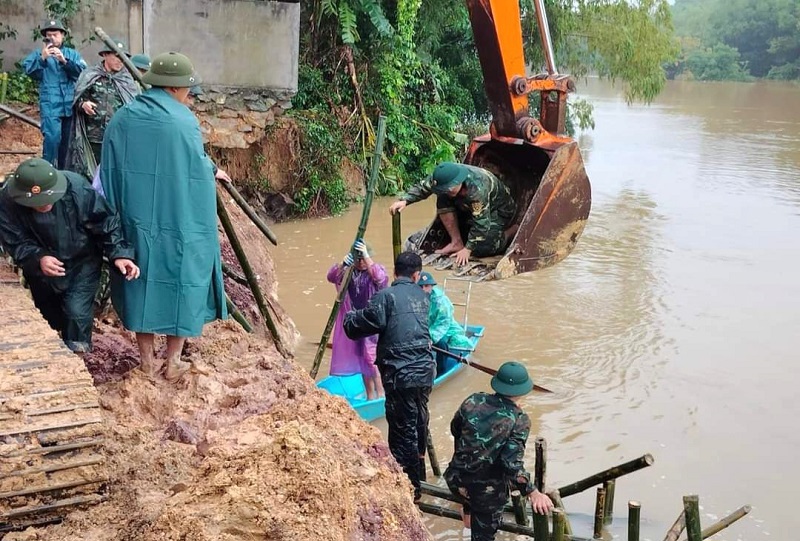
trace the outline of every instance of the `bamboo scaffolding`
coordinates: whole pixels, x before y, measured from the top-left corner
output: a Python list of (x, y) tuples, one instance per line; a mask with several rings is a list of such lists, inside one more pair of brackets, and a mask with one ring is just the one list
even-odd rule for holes
[(741, 507), (729, 515), (721, 519), (717, 522), (708, 527), (702, 531), (702, 538), (705, 539), (721, 531), (748, 514), (751, 510), (751, 505), (746, 505)]
[(611, 480), (607, 481), (603, 484), (606, 494), (605, 500), (604, 517), (604, 524), (611, 524), (613, 520), (613, 511), (615, 491), (615, 480)]
[(563, 512), (564, 519), (564, 523), (565, 535), (570, 536), (574, 533), (573, 532), (569, 518), (567, 514), (562, 500), (558, 489), (554, 489), (546, 493), (553, 503), (555, 507)]
[[(366, 193), (360, 222), (355, 239), (363, 238), (366, 230), (370, 211), (374, 197), (375, 187), (380, 169), (380, 165), (386, 128), (386, 119), (382, 114), (378, 121), (378, 131), (370, 175), (366, 189)], [(311, 379), (316, 378), (319, 370), (325, 349), (341, 305), (348, 290), (349, 283), (352, 277), (353, 266), (349, 266), (345, 272), (329, 318), (323, 331), (310, 372)]]
[(566, 516), (563, 510), (555, 508), (552, 512), (553, 528), (552, 541), (564, 541), (566, 533)]
[(684, 510), (686, 526), (686, 530), (688, 541), (702, 541), (702, 533), (700, 521), (699, 504), (699, 499), (698, 495), (687, 495), (683, 497)]
[(515, 490), (510, 493), (515, 520), (516, 524), (527, 526), (529, 525), (528, 517), (526, 509), (526, 499), (521, 494), (519, 490)]
[(598, 539), (602, 538), (602, 533), (604, 521), (604, 517), (606, 493), (605, 487), (597, 487), (596, 501), (594, 517), (593, 538)]
[(684, 510), (683, 512), (682, 510), (679, 516), (667, 532), (664, 541), (678, 541), (686, 526)]
[(650, 466), (654, 463), (654, 459), (652, 455), (648, 453), (638, 458), (623, 464), (618, 465), (581, 480), (559, 488), (560, 495), (563, 498), (582, 492), (592, 487), (603, 483), (609, 480), (618, 478)]
[(537, 541), (543, 540), (548, 541), (550, 536), (549, 527), (549, 520), (548, 516), (533, 512), (532, 517), (532, 521), (534, 533), (534, 539)]
[(285, 357), (290, 356), (285, 347), (269, 312), (256, 277), (249, 262), (233, 225), (225, 207), (221, 197), (218, 191), (216, 192), (217, 204), (217, 212), (221, 223), (235, 253), (247, 281), (266, 326), (279, 352)]
[(230, 194), (233, 199), (261, 232), (272, 244), (277, 246), (278, 244), (277, 238), (267, 225), (257, 214), (244, 198), (233, 185), (232, 183), (222, 179), (221, 183), (224, 189)]
[(637, 501), (632, 500), (628, 502), (628, 537), (627, 541), (639, 541), (640, 537), (640, 518), (641, 504)]

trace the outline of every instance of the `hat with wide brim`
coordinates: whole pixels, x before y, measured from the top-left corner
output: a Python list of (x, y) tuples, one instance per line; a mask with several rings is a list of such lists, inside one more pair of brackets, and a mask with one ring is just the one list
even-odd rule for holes
[(143, 82), (152, 86), (159, 87), (190, 88), (201, 83), (201, 78), (195, 73), (193, 65), (190, 59), (186, 56), (182, 54), (174, 52), (170, 52), (161, 54), (152, 59), (150, 69), (147, 73), (142, 76)]
[(426, 272), (422, 272), (417, 283), (420, 286), (424, 286), (429, 285), (433, 286), (437, 285), (437, 281), (435, 279), (430, 273)]
[(40, 158), (32, 158), (22, 163), (13, 174), (7, 179), (5, 189), (15, 203), (27, 207), (42, 207), (55, 203), (65, 195), (68, 181), (63, 173), (57, 170), (48, 162)]
[(432, 192), (439, 194), (443, 194), (447, 192), (452, 188), (460, 184), (466, 180), (469, 174), (469, 170), (467, 166), (452, 162), (443, 162), (436, 166), (432, 176)]
[[(124, 54), (130, 58), (131, 54), (127, 51), (127, 47), (124, 41), (114, 39), (113, 41), (118, 48), (122, 50)], [(103, 48), (97, 53), (101, 56), (105, 54), (116, 54), (117, 52), (116, 50), (112, 49), (109, 45), (104, 42)]]
[(135, 67), (141, 70), (149, 70), (151, 63), (149, 56), (142, 54), (136, 54), (131, 57), (131, 61)]
[(40, 32), (41, 36), (45, 36), (48, 30), (58, 30), (66, 34), (68, 32), (62, 22), (57, 19), (48, 19), (41, 25)]
[(528, 373), (527, 369), (520, 363), (515, 361), (510, 361), (503, 364), (491, 381), (491, 387), (499, 394), (512, 397), (528, 394), (533, 388), (534, 384)]
[(199, 85), (195, 85), (190, 88), (189, 95), (193, 97), (196, 97), (204, 94), (204, 92), (201, 86)]

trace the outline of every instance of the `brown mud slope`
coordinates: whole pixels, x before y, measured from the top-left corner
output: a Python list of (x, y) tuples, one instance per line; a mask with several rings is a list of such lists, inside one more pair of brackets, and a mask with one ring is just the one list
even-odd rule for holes
[[(42, 148), (42, 135), (38, 129), (14, 118), (8, 118), (0, 122), (0, 151), (35, 151), (37, 154), (0, 154), (0, 178), (14, 171), (19, 163), (30, 157), (40, 157)], [(19, 104), (13, 103), (7, 105), (18, 110), (25, 108), (25, 114), (38, 120), (39, 116), (37, 107), (21, 106)]]

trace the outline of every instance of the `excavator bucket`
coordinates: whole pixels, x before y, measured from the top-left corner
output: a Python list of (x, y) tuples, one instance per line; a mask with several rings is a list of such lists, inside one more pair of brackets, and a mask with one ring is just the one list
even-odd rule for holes
[[(579, 148), (575, 142), (564, 144), (551, 151), (520, 141), (515, 143), (493, 140), (487, 135), (474, 139), (464, 162), (491, 171), (508, 186), (517, 204), (517, 211), (513, 221), (518, 227), (504, 254), (489, 258), (474, 258), (463, 268), (454, 268), (454, 260), (447, 256), (438, 255), (434, 252), (448, 243), (450, 239), (440, 220), (436, 218), (428, 227), (410, 236), (407, 248), (414, 249), (423, 255), (423, 262), (440, 270), (454, 270), (456, 275), (477, 280), (501, 279), (551, 266), (564, 259), (571, 252), (584, 228), (591, 206), (591, 189)], [(462, 239), (468, 235), (467, 216), (460, 216)]]

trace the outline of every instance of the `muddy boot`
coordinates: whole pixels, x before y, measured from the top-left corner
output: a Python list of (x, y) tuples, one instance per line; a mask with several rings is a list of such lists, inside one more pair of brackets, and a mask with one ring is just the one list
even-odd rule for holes
[(174, 383), (180, 380), (191, 368), (191, 363), (181, 360), (179, 356), (177, 356), (168, 360), (167, 367), (165, 373), (165, 379), (170, 382)]

